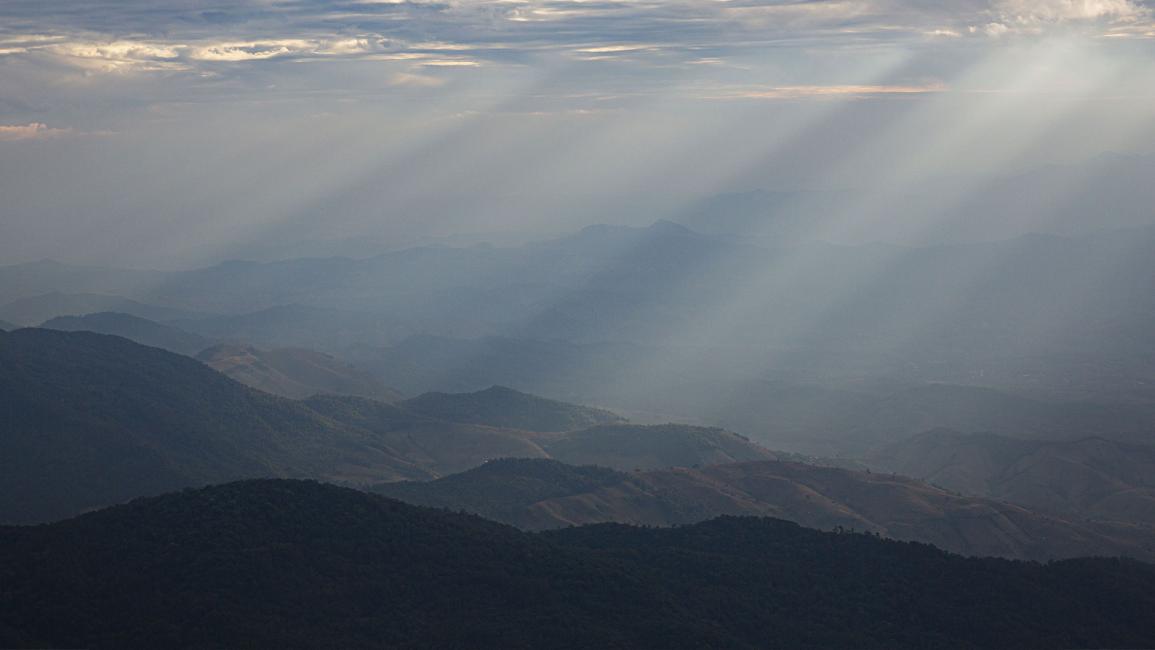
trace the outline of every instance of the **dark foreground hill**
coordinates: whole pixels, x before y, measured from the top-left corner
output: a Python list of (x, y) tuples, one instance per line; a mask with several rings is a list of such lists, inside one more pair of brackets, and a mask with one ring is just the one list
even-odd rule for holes
[(469, 516), (423, 509), (347, 489), (307, 482), (265, 480), (241, 482), (147, 499), (48, 526), (0, 529), (0, 647), (528, 648), (977, 648), (1148, 647), (1155, 644), (1155, 568), (1132, 561), (1085, 559), (1047, 565), (961, 558), (924, 545), (887, 541), (864, 535), (822, 533), (774, 519), (728, 518), (676, 529), (643, 529), (607, 524), (532, 535)]
[(401, 482), (372, 486), (371, 491), (418, 505), (468, 512), (530, 531), (609, 522), (655, 526), (691, 524), (724, 515), (767, 516), (788, 520), (807, 527), (826, 530), (841, 528), (881, 534), (890, 538), (928, 543), (958, 554), (1040, 560), (1099, 555), (1155, 559), (1155, 531), (1151, 527), (1092, 523), (1049, 515), (997, 500), (961, 496), (913, 479), (885, 474), (860, 472), (788, 462), (767, 461), (625, 473), (594, 466), (577, 467), (545, 459), (501, 459), (468, 471), (428, 482)]

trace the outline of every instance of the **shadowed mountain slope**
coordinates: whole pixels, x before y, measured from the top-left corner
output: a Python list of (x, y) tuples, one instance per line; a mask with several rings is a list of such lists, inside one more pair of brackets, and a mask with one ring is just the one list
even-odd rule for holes
[(683, 528), (649, 530), (606, 524), (533, 535), (468, 516), (424, 509), (342, 488), (305, 481), (245, 481), (147, 499), (48, 526), (0, 529), (0, 645), (15, 647), (279, 647), (714, 648), (987, 648), (1144, 647), (1155, 643), (1155, 568), (1132, 561), (1085, 559), (1046, 565), (960, 558), (926, 546), (857, 535), (821, 533), (774, 519), (726, 518)]
[(1127, 555), (1146, 559), (1155, 558), (1155, 530), (1145, 527), (1090, 524), (1037, 513), (1023, 507), (982, 498), (965, 498), (908, 478), (783, 462), (759, 462), (642, 472), (622, 473), (597, 467), (576, 467), (545, 460), (500, 460), (466, 472), (425, 483), (404, 482), (372, 487), (372, 491), (416, 504), (466, 511), (531, 530), (608, 522), (661, 526), (694, 523), (722, 515), (773, 516), (825, 531), (840, 528), (878, 533), (891, 538), (929, 543), (960, 554), (1025, 559), (1046, 559), (1092, 555)]

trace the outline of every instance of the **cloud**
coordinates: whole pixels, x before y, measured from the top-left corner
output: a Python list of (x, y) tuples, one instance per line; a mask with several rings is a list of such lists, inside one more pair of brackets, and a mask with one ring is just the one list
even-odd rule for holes
[(186, 68), (179, 60), (182, 47), (163, 43), (117, 40), (115, 41), (80, 41), (56, 43), (27, 49), (45, 51), (75, 66), (95, 71), (112, 72), (176, 70)]
[(980, 32), (990, 36), (1001, 36), (1016, 32), (1037, 33), (1051, 27), (1072, 24), (1109, 26), (1133, 24), (1150, 20), (1151, 12), (1149, 8), (1131, 0), (995, 0), (990, 13), (995, 19), (981, 27), (972, 27), (971, 32)]
[(705, 96), (706, 99), (738, 100), (747, 99), (786, 100), (811, 98), (825, 99), (851, 98), (864, 98), (889, 95), (914, 95), (944, 92), (948, 87), (940, 83), (921, 85), (803, 85), (737, 89)]
[(444, 85), (445, 81), (441, 78), (425, 75), (403, 72), (394, 73), (390, 78), (390, 85), (406, 87), (418, 87), (429, 88)]
[(45, 54), (87, 71), (115, 73), (205, 71), (220, 75), (222, 66), (285, 60), (384, 60), (382, 56), (451, 51), (472, 63), (523, 61), (559, 53), (589, 63), (619, 60), (639, 65), (699, 61), (721, 62), (761, 48), (780, 48), (789, 43), (816, 50), (944, 39), (968, 33), (993, 35), (1038, 31), (1050, 25), (1072, 22), (1137, 23), (1149, 17), (1149, 11), (1136, 0), (895, 0), (289, 0), (157, 0), (147, 3), (126, 3), (113, 0), (75, 0), (65, 12), (34, 2), (0, 3), (0, 32), (0, 57)]
[(9, 125), (0, 125), (0, 141), (19, 141), (52, 139), (73, 134), (74, 130), (63, 128), (52, 128), (43, 123), (33, 122), (33, 123)]

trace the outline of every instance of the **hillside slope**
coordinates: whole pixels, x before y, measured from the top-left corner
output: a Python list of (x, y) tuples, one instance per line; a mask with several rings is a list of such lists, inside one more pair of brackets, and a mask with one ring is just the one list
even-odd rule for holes
[(626, 420), (610, 412), (539, 397), (497, 385), (472, 393), (456, 393), (430, 392), (404, 402), (405, 409), (439, 419), (542, 432), (564, 432), (606, 424), (624, 424)]
[(641, 529), (609, 524), (531, 535), (469, 516), (427, 510), (342, 488), (298, 481), (247, 481), (147, 499), (48, 526), (0, 529), (0, 646), (15, 647), (532, 648), (769, 648), (989, 648), (1144, 647), (1155, 644), (1155, 568), (1132, 561), (1089, 559), (1047, 565), (961, 558), (923, 545), (813, 531), (774, 519), (728, 518), (676, 529)]
[(543, 445), (552, 458), (574, 465), (601, 464), (624, 470), (672, 467), (686, 467), (759, 460), (776, 460), (777, 455), (742, 436), (722, 429), (671, 424), (663, 425), (624, 425), (603, 425), (569, 433), (543, 441)]
[(390, 402), (402, 399), (400, 393), (386, 386), (374, 376), (324, 353), (299, 348), (282, 348), (263, 350), (250, 346), (225, 344), (204, 349), (195, 357), (211, 367), (240, 382), (257, 389), (294, 399), (300, 399), (320, 393), (326, 393), (364, 397)]

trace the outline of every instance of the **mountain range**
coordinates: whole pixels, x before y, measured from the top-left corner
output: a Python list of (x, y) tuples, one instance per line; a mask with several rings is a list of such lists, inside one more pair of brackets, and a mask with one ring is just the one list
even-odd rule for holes
[[(568, 432), (540, 432), (501, 428), (507, 421), (556, 423), (576, 416), (610, 418), (603, 412), (494, 390), (504, 408), (481, 408), (463, 416), (459, 407), (479, 398), (435, 396), (416, 401), (421, 412), (382, 402), (349, 396), (323, 395), (303, 400), (286, 399), (244, 386), (194, 359), (108, 335), (28, 328), (0, 334), (0, 407), (6, 415), (0, 425), (0, 521), (41, 521), (172, 489), (243, 478), (264, 477), (306, 477), (361, 484), (404, 479), (428, 479), (468, 469), (498, 457), (557, 457), (633, 467), (664, 461), (692, 464), (723, 458), (748, 461), (771, 453), (731, 432), (682, 426), (658, 429), (615, 424)], [(607, 436), (634, 442), (623, 454), (605, 444)], [(442, 420), (461, 415), (467, 422)]]

